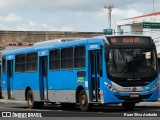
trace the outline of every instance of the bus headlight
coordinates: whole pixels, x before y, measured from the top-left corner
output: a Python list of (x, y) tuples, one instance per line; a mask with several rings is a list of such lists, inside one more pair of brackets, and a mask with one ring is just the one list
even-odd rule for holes
[(115, 88), (106, 82), (103, 83), (107, 86), (108, 89), (114, 92), (117, 92), (116, 88)]
[(150, 89), (152, 90), (156, 89), (159, 85), (159, 81)]

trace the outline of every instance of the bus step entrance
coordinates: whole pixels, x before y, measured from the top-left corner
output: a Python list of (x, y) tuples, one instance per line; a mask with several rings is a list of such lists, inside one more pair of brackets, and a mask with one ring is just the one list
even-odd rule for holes
[[(99, 92), (98, 92), (98, 94), (96, 94), (95, 90), (93, 91), (93, 94), (92, 94), (92, 100), (93, 102), (100, 102), (100, 95)], [(99, 90), (98, 91), (99, 91)]]
[(91, 98), (93, 102), (99, 102), (100, 100), (100, 85), (101, 69), (101, 59), (102, 61), (101, 56), (101, 51), (99, 50), (93, 50), (95, 51), (90, 51), (90, 57), (91, 65), (90, 63), (91, 67), (90, 66), (91, 70), (91, 89), (92, 93), (90, 94), (92, 94), (92, 98)]

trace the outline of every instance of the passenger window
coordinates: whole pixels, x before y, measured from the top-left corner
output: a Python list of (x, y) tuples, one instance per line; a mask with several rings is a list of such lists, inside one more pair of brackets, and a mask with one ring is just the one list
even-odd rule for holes
[(54, 50), (50, 51), (50, 65), (49, 66), (50, 70), (59, 70), (60, 68), (60, 50)]
[(28, 53), (27, 56), (27, 71), (37, 71), (38, 65), (37, 66), (38, 62), (38, 54), (36, 53)]
[(86, 54), (85, 46), (77, 46), (79, 47), (75, 47), (74, 58), (74, 67), (77, 68), (84, 68), (85, 66), (85, 60), (86, 56), (85, 58)]
[(73, 48), (65, 48), (61, 50), (61, 68), (64, 69), (73, 69)]
[(24, 54), (20, 54), (22, 55), (16, 55), (16, 70), (14, 71), (19, 72), (25, 72), (26, 70), (26, 55)]

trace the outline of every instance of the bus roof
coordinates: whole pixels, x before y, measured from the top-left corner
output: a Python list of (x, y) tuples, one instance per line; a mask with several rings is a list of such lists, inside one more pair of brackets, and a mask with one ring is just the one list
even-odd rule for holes
[(81, 38), (62, 38), (58, 39), (50, 40), (38, 42), (33, 45), (34, 46), (41, 46), (39, 45), (43, 46), (49, 44), (57, 43), (64, 42), (73, 41), (83, 39)]
[(139, 36), (144, 37), (148, 37), (150, 36), (134, 35), (105, 35), (103, 36), (99, 36), (91, 38), (85, 38), (76, 40), (78, 39), (76, 39), (72, 41), (62, 42), (57, 42), (48, 44), (40, 45), (36, 45), (31, 47), (23, 48), (18, 49), (9, 51), (4, 51), (2, 54), (2, 56), (5, 56), (15, 54), (20, 54), (34, 52), (44, 50), (51, 49), (55, 49), (67, 47), (74, 46), (83, 45), (89, 43), (95, 43), (100, 42), (98, 43), (103, 43), (104, 39), (105, 41), (107, 37), (111, 37), (126, 36)]
[(95, 43), (100, 42), (98, 43), (103, 43), (104, 39), (104, 35), (103, 37), (87, 38), (73, 41), (61, 42), (54, 43), (43, 45), (38, 46), (38, 45), (30, 47), (17, 49), (16, 50), (4, 51), (2, 54), (2, 56), (5, 56), (15, 54), (20, 54), (34, 52), (43, 50), (52, 49), (64, 48), (65, 47), (76, 46), (83, 45), (89, 43)]

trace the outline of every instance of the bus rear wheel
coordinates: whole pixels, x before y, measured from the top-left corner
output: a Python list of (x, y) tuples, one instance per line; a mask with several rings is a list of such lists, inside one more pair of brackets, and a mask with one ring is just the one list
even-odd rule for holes
[(122, 105), (125, 110), (133, 110), (135, 106), (135, 103), (133, 102), (123, 102)]
[(29, 90), (27, 95), (27, 99), (28, 107), (32, 109), (39, 108), (43, 108), (44, 104), (44, 102), (35, 102), (34, 99), (33, 92), (30, 90)]
[(80, 94), (79, 95), (79, 102), (81, 111), (85, 112), (92, 109), (90, 108), (92, 107), (91, 104), (88, 103), (88, 100), (87, 95), (85, 91), (86, 90), (81, 90)]

